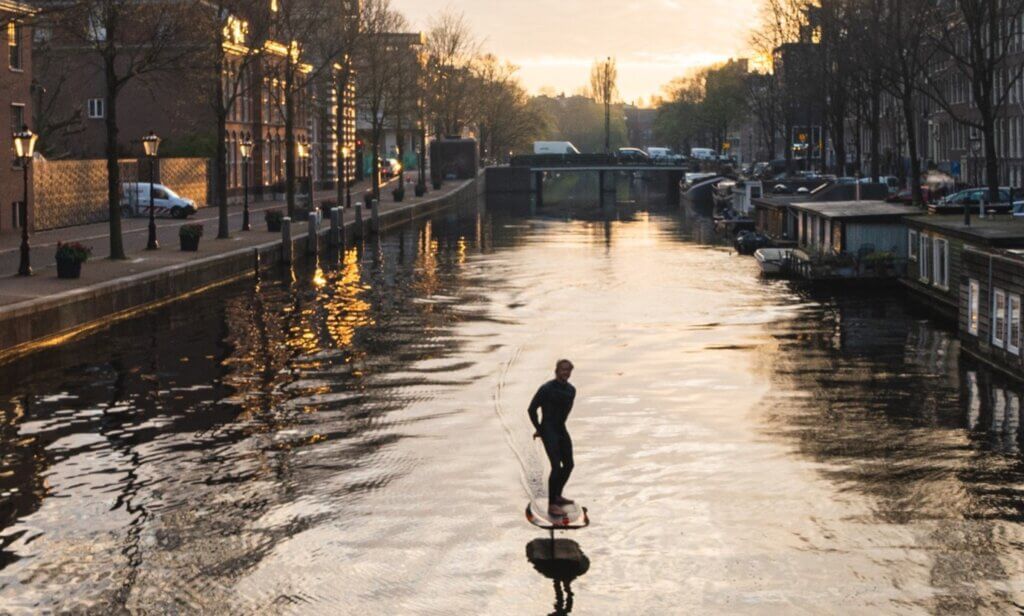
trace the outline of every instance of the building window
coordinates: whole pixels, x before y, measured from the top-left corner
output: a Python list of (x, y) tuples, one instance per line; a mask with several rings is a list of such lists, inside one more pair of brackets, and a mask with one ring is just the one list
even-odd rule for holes
[(25, 106), (22, 104), (11, 104), (10, 109), (10, 128), (11, 134), (20, 132), (26, 124), (25, 119)]
[(1007, 320), (1006, 315), (1006, 295), (1004, 291), (997, 288), (993, 294), (992, 319), (992, 344), (999, 348), (1003, 348), (1005, 344)]
[(7, 31), (9, 54), (9, 67), (14, 70), (22, 70), (22, 63), (21, 26), (13, 21), (7, 23)]
[(919, 267), (919, 280), (925, 283), (929, 282), (930, 278), (930, 270), (929, 266), (932, 249), (931, 248), (932, 245), (930, 237), (922, 233), (919, 237), (918, 263)]
[(908, 235), (908, 258), (913, 261), (916, 261), (918, 256), (918, 232), (914, 230), (909, 230)]
[(105, 117), (105, 101), (101, 98), (94, 98), (92, 99), (88, 99), (87, 104), (87, 116), (91, 119), (101, 119)]
[(934, 285), (948, 291), (948, 240), (935, 238), (933, 242), (933, 269), (932, 276)]
[(980, 286), (978, 281), (972, 279), (969, 281), (968, 298), (968, 311), (967, 318), (968, 332), (972, 335), (977, 336), (979, 332), (979, 318), (980, 296)]
[(1019, 295), (1011, 294), (1008, 300), (1008, 328), (1007, 349), (1010, 353), (1019, 354), (1020, 348), (1021, 320), (1021, 298)]

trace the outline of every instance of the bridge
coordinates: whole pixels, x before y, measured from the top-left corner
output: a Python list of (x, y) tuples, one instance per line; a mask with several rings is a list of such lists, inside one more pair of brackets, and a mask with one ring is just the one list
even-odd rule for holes
[(528, 192), (536, 194), (537, 206), (543, 206), (543, 182), (545, 173), (582, 173), (593, 172), (599, 174), (600, 202), (605, 206), (605, 193), (614, 192), (614, 185), (608, 186), (606, 179), (609, 174), (630, 173), (654, 173), (663, 175), (666, 183), (666, 195), (670, 205), (678, 205), (679, 183), (689, 168), (679, 163), (641, 162), (623, 159), (613, 155), (599, 154), (538, 154), (513, 156), (508, 167), (491, 167), (487, 173), (487, 190), (494, 193), (511, 192)]

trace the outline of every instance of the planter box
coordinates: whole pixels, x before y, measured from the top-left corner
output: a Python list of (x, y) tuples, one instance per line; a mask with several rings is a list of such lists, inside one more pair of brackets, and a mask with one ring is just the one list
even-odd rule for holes
[(74, 259), (56, 259), (58, 278), (65, 279), (76, 279), (80, 278), (81, 272), (82, 262)]
[(199, 247), (200, 239), (202, 238), (196, 237), (187, 237), (179, 236), (181, 251), (193, 252), (197, 252)]

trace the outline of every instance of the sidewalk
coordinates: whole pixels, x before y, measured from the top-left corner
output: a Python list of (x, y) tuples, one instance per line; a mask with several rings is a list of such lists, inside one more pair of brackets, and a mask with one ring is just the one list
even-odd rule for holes
[[(231, 206), (229, 215), (231, 238), (224, 240), (215, 239), (217, 228), (217, 209), (205, 208), (188, 221), (157, 219), (159, 251), (146, 251), (148, 218), (124, 219), (123, 233), (127, 260), (109, 260), (109, 239), (107, 222), (42, 232), (30, 238), (33, 277), (24, 278), (14, 275), (18, 267), (20, 236), (6, 234), (0, 237), (0, 309), (22, 303), (93, 286), (235, 251), (244, 248), (252, 248), (281, 240), (281, 232), (267, 232), (263, 212), (269, 209), (285, 209), (285, 203), (277, 201), (261, 201), (250, 205), (252, 231), (241, 232), (242, 205)], [(92, 258), (82, 267), (82, 277), (77, 280), (57, 279), (54, 256), (57, 241), (76, 241), (93, 247)], [(380, 210), (382, 214), (446, 196), (463, 186), (465, 182), (447, 182), (439, 192), (431, 190), (422, 198), (415, 198), (412, 185), (407, 184), (406, 199), (401, 203), (395, 203), (390, 194), (394, 183), (382, 187)], [(197, 222), (204, 224), (206, 230), (197, 253), (180, 252), (177, 232), (180, 225)], [(361, 203), (364, 192), (369, 188), (367, 181), (352, 187), (353, 205)], [(332, 190), (315, 193), (316, 201), (335, 198), (336, 192)], [(297, 235), (306, 232), (305, 220), (295, 222), (294, 231)], [(354, 220), (354, 208), (343, 211), (346, 224)], [(368, 222), (370, 214), (364, 207), (363, 219)]]
[[(30, 235), (31, 261), (33, 271), (38, 275), (50, 275), (47, 269), (55, 271), (54, 253), (58, 242), (78, 242), (91, 247), (93, 251), (87, 267), (109, 256), (109, 223), (103, 222), (92, 224), (44, 231)], [(204, 224), (204, 241), (213, 240), (217, 232), (218, 208), (206, 207), (187, 220), (156, 218), (158, 244), (178, 251), (178, 228), (184, 224)], [(131, 260), (136, 253), (149, 256), (144, 250), (148, 239), (148, 217), (122, 218), (122, 234), (126, 256)], [(19, 264), (21, 236), (18, 232), (0, 234), (0, 294), (4, 293), (4, 279), (16, 273)], [(274, 209), (286, 210), (285, 201), (266, 200), (254, 201), (250, 200), (250, 223), (253, 229), (265, 228), (264, 211)], [(243, 207), (240, 203), (229, 206), (229, 225), (232, 236), (241, 229)], [(351, 188), (353, 204), (362, 203), (363, 194), (370, 189), (370, 181), (362, 181)], [(314, 195), (315, 203), (336, 198), (336, 191), (332, 189), (327, 191), (317, 191)], [(382, 204), (392, 201), (390, 192), (396, 184), (392, 182), (381, 187)], [(308, 208), (308, 200), (297, 199), (297, 208)], [(407, 185), (407, 201), (414, 196), (412, 186)]]

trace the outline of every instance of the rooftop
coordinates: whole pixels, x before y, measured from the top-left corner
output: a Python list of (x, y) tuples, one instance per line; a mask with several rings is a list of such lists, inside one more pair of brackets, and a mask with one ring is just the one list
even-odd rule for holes
[(963, 216), (959, 215), (941, 215), (915, 216), (908, 219), (917, 226), (940, 230), (958, 238), (976, 241), (993, 246), (1024, 246), (1024, 218), (1016, 218), (1005, 214), (980, 218), (976, 215), (972, 216), (970, 226), (964, 225)]
[(899, 217), (909, 216), (922, 213), (921, 209), (916, 207), (879, 201), (862, 200), (861, 201), (810, 202), (793, 203), (789, 206), (794, 209), (808, 212), (832, 219), (849, 219)]

